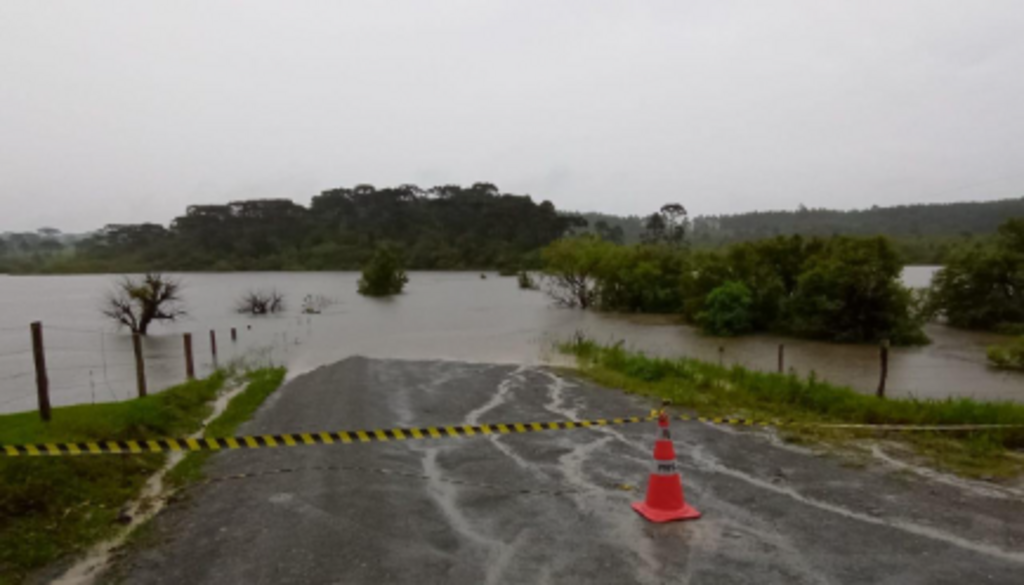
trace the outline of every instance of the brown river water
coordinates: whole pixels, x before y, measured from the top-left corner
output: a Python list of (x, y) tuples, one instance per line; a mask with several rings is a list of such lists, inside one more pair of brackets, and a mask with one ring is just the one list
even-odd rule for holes
[[(480, 362), (539, 364), (560, 361), (551, 345), (581, 332), (600, 341), (625, 341), (626, 345), (655, 355), (695, 357), (717, 362), (721, 346), (724, 363), (774, 371), (780, 342), (786, 345), (786, 366), (870, 393), (878, 386), (879, 370), (878, 347), (832, 344), (765, 335), (728, 339), (710, 337), (669, 317), (602, 314), (554, 307), (543, 292), (518, 290), (515, 279), (461, 272), (413, 272), (405, 294), (391, 299), (366, 299), (355, 292), (359, 274), (348, 272), (182, 274), (188, 317), (176, 323), (154, 325), (144, 344), (147, 379), (152, 392), (184, 380), (185, 371), (182, 332), (192, 332), (198, 374), (209, 372), (213, 366), (208, 331), (216, 330), (220, 364), (236, 360), (287, 365), (292, 376), (352, 355), (414, 359), (438, 359)], [(131, 337), (103, 319), (98, 308), (115, 277), (85, 275), (81, 276), (0, 276), (0, 412), (31, 410), (37, 405), (28, 323), (42, 320), (53, 405), (63, 405), (127, 399), (136, 393)], [(961, 331), (935, 324), (927, 327), (932, 345), (891, 350), (888, 395), (933, 398), (960, 396), (989, 400), (1024, 400), (1024, 375), (996, 370), (985, 363), (985, 346), (1006, 338), (996, 335)], [(285, 293), (288, 306), (283, 316), (247, 317), (232, 312), (237, 297), (250, 290), (271, 288)], [(308, 294), (332, 298), (336, 303), (319, 315), (300, 315), (302, 300)], [(934, 268), (908, 267), (903, 280), (911, 286), (926, 286)], [(238, 342), (230, 341), (230, 328), (238, 329)]]

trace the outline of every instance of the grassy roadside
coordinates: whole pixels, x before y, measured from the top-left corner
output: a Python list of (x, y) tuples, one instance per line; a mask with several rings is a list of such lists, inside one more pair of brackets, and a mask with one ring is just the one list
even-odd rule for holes
[[(247, 374), (247, 387), (233, 398), (223, 412), (207, 426), (204, 432), (204, 437), (219, 438), (234, 436), (241, 424), (249, 420), (266, 399), (281, 386), (286, 374), (286, 368), (265, 368)], [(203, 479), (202, 469), (205, 463), (215, 453), (210, 451), (190, 452), (165, 476), (169, 485), (176, 488)]]
[[(791, 375), (756, 372), (740, 367), (727, 368), (693, 359), (661, 359), (625, 350), (619, 345), (603, 346), (585, 338), (558, 347), (562, 352), (576, 356), (582, 375), (600, 384), (647, 396), (671, 400), (674, 405), (688, 408), (706, 416), (741, 416), (747, 418), (784, 420), (813, 423), (920, 424), (1024, 424), (1024, 405), (1005, 402), (992, 403), (963, 399), (931, 400), (903, 399), (880, 399), (816, 380), (813, 375), (806, 379)], [(888, 437), (910, 444), (927, 462), (938, 468), (969, 476), (1014, 476), (1024, 472), (1024, 463), (1018, 452), (1024, 448), (1024, 428), (954, 433), (921, 432), (892, 434)], [(794, 441), (845, 442), (865, 435), (854, 431), (813, 428), (784, 427), (785, 436)]]
[[(43, 458), (0, 458), (0, 584), (18, 583), (30, 572), (73, 554), (116, 533), (119, 510), (137, 494), (148, 477), (164, 463), (165, 454), (149, 454), (130, 456), (91, 456)], [(51, 423), (43, 423), (35, 412), (0, 415), (0, 443), (10, 444), (102, 440), (139, 440), (188, 434), (195, 431), (211, 410), (210, 404), (224, 386), (228, 375), (218, 372), (206, 379), (186, 383), (147, 397), (119, 403), (71, 406), (54, 409)]]

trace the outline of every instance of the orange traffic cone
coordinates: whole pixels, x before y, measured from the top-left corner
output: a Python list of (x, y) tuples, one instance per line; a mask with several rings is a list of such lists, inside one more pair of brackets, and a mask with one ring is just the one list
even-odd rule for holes
[(632, 503), (632, 508), (649, 521), (658, 523), (699, 518), (701, 515), (697, 510), (686, 504), (680, 475), (677, 469), (675, 453), (669, 430), (669, 418), (663, 408), (658, 419), (659, 435), (654, 448), (655, 469), (650, 475), (645, 501)]

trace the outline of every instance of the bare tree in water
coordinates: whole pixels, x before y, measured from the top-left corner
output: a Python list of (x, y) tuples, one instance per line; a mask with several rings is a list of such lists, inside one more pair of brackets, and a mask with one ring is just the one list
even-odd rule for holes
[(249, 291), (236, 302), (236, 312), (241, 314), (260, 315), (274, 314), (285, 310), (285, 302), (284, 295), (275, 290), (265, 291)]
[(103, 314), (118, 323), (141, 335), (147, 335), (149, 327), (153, 321), (174, 320), (186, 314), (179, 304), (181, 300), (181, 282), (175, 279), (158, 273), (148, 273), (140, 278), (126, 276), (119, 280), (104, 302)]

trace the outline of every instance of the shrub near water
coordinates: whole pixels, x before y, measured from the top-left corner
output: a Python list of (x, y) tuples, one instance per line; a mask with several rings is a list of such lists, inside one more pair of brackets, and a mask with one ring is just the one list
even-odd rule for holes
[(387, 296), (400, 294), (408, 280), (397, 253), (390, 246), (382, 246), (376, 250), (370, 262), (364, 267), (361, 279), (358, 284), (358, 293), (369, 296)]
[(705, 331), (717, 335), (729, 336), (736, 335), (750, 331), (752, 326), (751, 306), (753, 302), (750, 290), (742, 283), (731, 281), (713, 290), (708, 296), (704, 311), (697, 315), (697, 321)]
[(1021, 337), (1007, 343), (992, 346), (987, 349), (987, 356), (990, 362), (998, 367), (1010, 369), (1015, 369), (1024, 370), (1024, 337)]
[(841, 342), (875, 342), (887, 339), (896, 345), (927, 342), (922, 329), (926, 314), (921, 299), (900, 283), (902, 264), (890, 241), (884, 238), (835, 237), (827, 239), (792, 236), (738, 244), (723, 252), (702, 252), (656, 243), (620, 246), (589, 235), (556, 241), (542, 252), (549, 294), (564, 306), (628, 312), (657, 313), (678, 313), (712, 333), (731, 335), (757, 331), (770, 331)]
[(931, 292), (931, 307), (953, 326), (977, 329), (1008, 330), (1024, 326), (1024, 219), (1014, 219), (1003, 223), (994, 241), (963, 246), (950, 255), (947, 265), (934, 276)]

